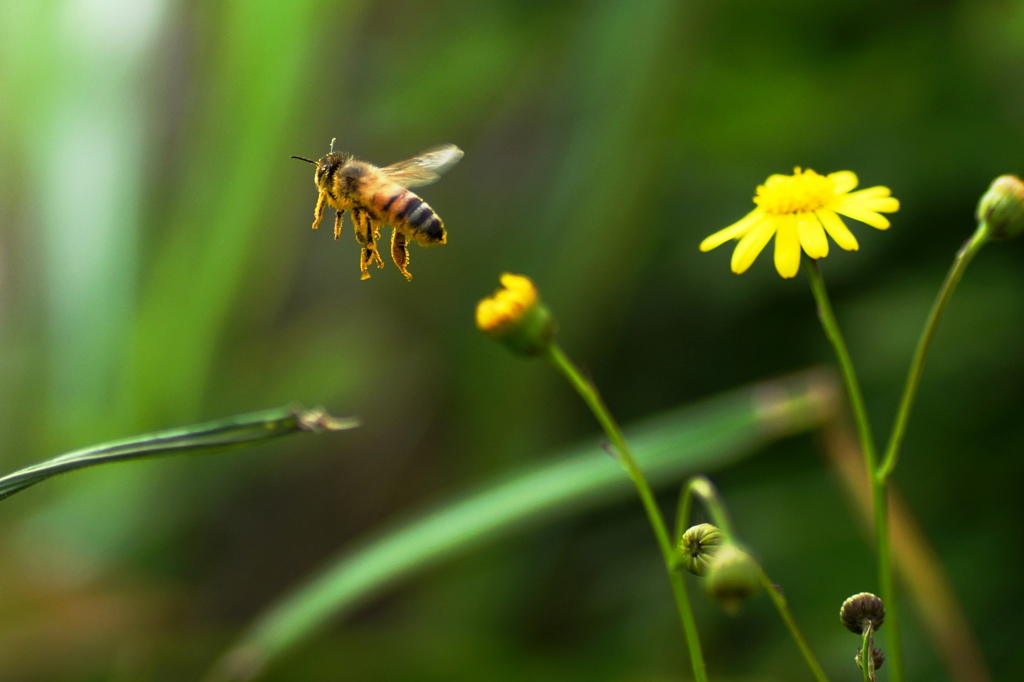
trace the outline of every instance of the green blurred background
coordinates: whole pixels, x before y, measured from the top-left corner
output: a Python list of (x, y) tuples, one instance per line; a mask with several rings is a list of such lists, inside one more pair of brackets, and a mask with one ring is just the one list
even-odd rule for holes
[[(887, 184), (903, 205), (886, 233), (858, 224), (859, 253), (834, 252), (822, 265), (864, 385), (877, 434), (885, 436), (920, 325), (956, 249), (973, 229), (973, 206), (994, 176), (1024, 169), (1024, 2), (915, 2), (431, 1), (170, 2), (163, 0), (4, 0), (0, 9), (0, 466), (4, 471), (99, 441), (296, 401), (364, 418), (357, 432), (282, 442), (250, 452), (100, 468), (55, 480), (4, 502), (0, 522), (0, 680), (196, 680), (255, 614), (343, 547), (385, 522), (585, 438), (598, 439), (591, 417), (548, 367), (511, 357), (473, 329), (472, 310), (505, 270), (531, 275), (560, 321), (562, 345), (589, 371), (624, 424), (753, 381), (832, 360), (803, 280), (781, 281), (766, 254), (741, 278), (728, 272), (729, 247), (701, 255), (700, 239), (746, 214), (756, 184), (799, 165), (823, 172), (853, 169), (864, 186)], [(369, 606), (290, 658), (276, 680), (688, 680), (688, 664), (657, 553), (638, 503), (632, 500), (523, 533), (435, 570)], [(949, 570), (996, 680), (1020, 679), (1021, 520), (1024, 243), (983, 250), (962, 284), (936, 339), (896, 479)], [(846, 595), (875, 587), (872, 553), (811, 436), (787, 441), (714, 475), (746, 540), (787, 595), (834, 679), (855, 679), (853, 638), (837, 627), (836, 611)], [(390, 264), (362, 283), (355, 240), (308, 229), (316, 196), (309, 167), (288, 156), (320, 157), (331, 139), (366, 160), (387, 165), (441, 142), (457, 143), (467, 155), (440, 183), (421, 191), (449, 227), (449, 244), (428, 251), (413, 247), (410, 284)], [(766, 599), (732, 619), (697, 598), (714, 680), (786, 680), (807, 678)], [(911, 610), (906, 619), (908, 673), (913, 680), (947, 679)]]

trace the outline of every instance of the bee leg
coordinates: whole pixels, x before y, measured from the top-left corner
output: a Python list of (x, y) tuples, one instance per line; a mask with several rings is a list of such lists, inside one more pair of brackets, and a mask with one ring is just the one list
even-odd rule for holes
[(409, 261), (409, 255), (406, 236), (397, 230), (394, 230), (392, 235), (391, 250), (392, 257), (396, 265), (408, 281), (411, 281), (412, 275), (408, 272), (407, 268)]
[(334, 225), (334, 239), (336, 240), (340, 239), (343, 225), (343, 211), (337, 211), (335, 220)]
[(321, 221), (326, 203), (326, 193), (321, 192), (318, 197), (314, 212), (314, 220), (312, 224), (312, 229), (317, 229)]
[(376, 239), (379, 235), (379, 227), (375, 225), (368, 212), (353, 207), (352, 214), (357, 242), (362, 245), (360, 265), (363, 280), (369, 278), (368, 265), (375, 261), (379, 267), (383, 267), (383, 262), (376, 248)]
[(374, 258), (378, 268), (384, 268), (384, 262), (376, 248), (376, 244), (380, 237), (380, 224), (376, 222), (371, 221), (372, 233), (375, 246), (374, 249)]
[(373, 260), (374, 252), (370, 249), (364, 247), (361, 252), (360, 263), (361, 275), (361, 279), (367, 279), (371, 276), (368, 270), (368, 266)]

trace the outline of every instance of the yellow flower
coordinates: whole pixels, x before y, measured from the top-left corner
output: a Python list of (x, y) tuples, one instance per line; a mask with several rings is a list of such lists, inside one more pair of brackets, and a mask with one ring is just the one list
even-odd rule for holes
[(805, 171), (797, 167), (793, 175), (772, 175), (758, 188), (754, 201), (758, 207), (734, 224), (707, 237), (700, 245), (701, 251), (708, 251), (732, 239), (739, 239), (731, 259), (732, 271), (738, 274), (745, 272), (771, 239), (775, 235), (775, 267), (783, 278), (791, 278), (797, 274), (802, 250), (815, 259), (825, 257), (830, 251), (826, 233), (844, 250), (858, 250), (858, 243), (839, 215), (863, 222), (878, 229), (887, 229), (891, 223), (881, 214), (899, 210), (899, 201), (891, 196), (890, 188), (879, 186), (853, 192), (859, 181), (853, 172), (842, 171), (822, 176), (809, 169)]
[(516, 353), (527, 355), (537, 355), (543, 352), (550, 346), (555, 334), (555, 323), (548, 310), (540, 301), (535, 287), (530, 279), (523, 276), (506, 273), (499, 278), (503, 288), (496, 291), (494, 295), (481, 301), (476, 309), (476, 324), (481, 331), (504, 344)]

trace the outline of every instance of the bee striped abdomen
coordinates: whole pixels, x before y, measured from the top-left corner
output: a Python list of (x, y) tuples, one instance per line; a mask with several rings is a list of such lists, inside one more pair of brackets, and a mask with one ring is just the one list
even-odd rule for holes
[(385, 215), (385, 220), (397, 229), (404, 231), (411, 237), (421, 244), (437, 244), (446, 242), (446, 236), (442, 221), (428, 204), (410, 190), (401, 189), (380, 205)]

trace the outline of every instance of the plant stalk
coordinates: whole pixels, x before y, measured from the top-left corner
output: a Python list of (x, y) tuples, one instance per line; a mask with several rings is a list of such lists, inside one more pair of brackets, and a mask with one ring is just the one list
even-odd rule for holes
[(637, 463), (617, 423), (608, 410), (595, 386), (585, 378), (557, 344), (553, 342), (548, 349), (547, 358), (566, 378), (587, 405), (601, 426), (615, 450), (618, 460), (633, 482), (649, 520), (663, 558), (688, 648), (696, 682), (707, 682), (707, 673), (696, 625), (681, 573), (674, 568), (675, 549), (670, 537), (663, 517), (652, 490)]
[(888, 625), (888, 652), (892, 682), (903, 682), (902, 652), (899, 623), (899, 607), (896, 594), (889, 525), (888, 494), (888, 479), (879, 476), (878, 459), (860, 386), (847, 348), (841, 333), (816, 261), (805, 257), (808, 276), (821, 323), (837, 357), (855, 421), (871, 489), (874, 518), (878, 579), (882, 599), (885, 604)]
[(967, 267), (977, 253), (988, 241), (988, 233), (983, 223), (964, 244), (958, 252), (932, 307), (915, 351), (886, 451), (877, 473), (878, 477), (884, 480), (889, 478), (897, 463), (901, 446), (923, 369), (925, 359), (939, 322), (955, 289)]
[(782, 593), (770, 580), (763, 570), (759, 570), (760, 582), (779, 613), (783, 621), (789, 630), (791, 636), (797, 645), (812, 674), (818, 682), (828, 682), (828, 679), (822, 667), (814, 655), (807, 641), (798, 626), (788, 606), (787, 601)]

